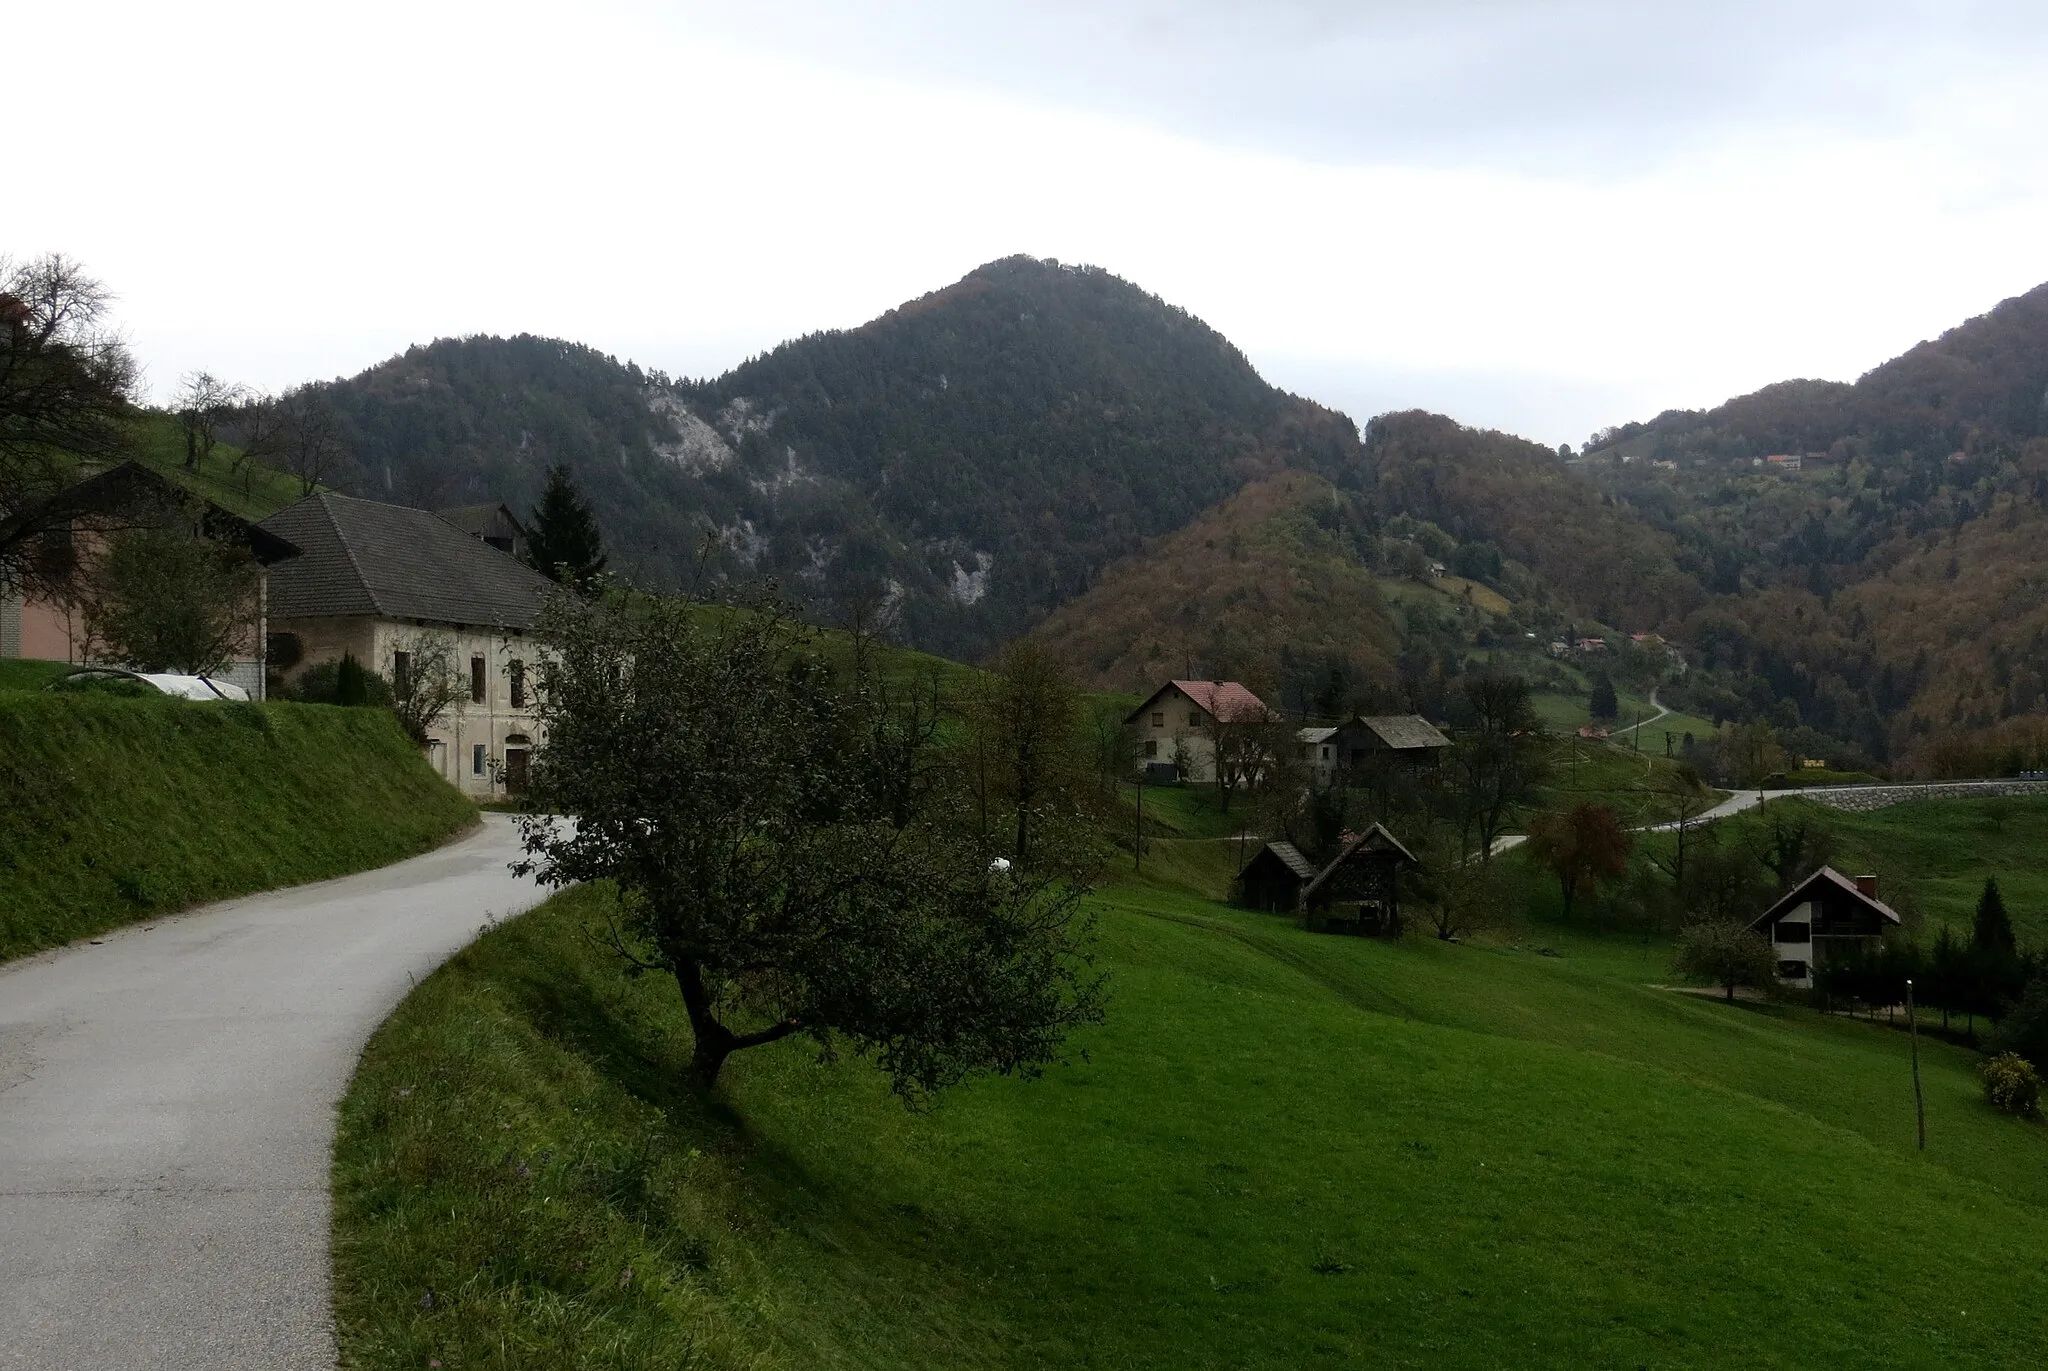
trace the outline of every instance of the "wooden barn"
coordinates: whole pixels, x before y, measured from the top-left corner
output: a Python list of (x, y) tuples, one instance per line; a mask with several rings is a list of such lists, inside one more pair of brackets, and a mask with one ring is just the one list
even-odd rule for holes
[(1382, 825), (1376, 822), (1365, 833), (1348, 842), (1336, 858), (1302, 890), (1301, 905), (1305, 926), (1311, 931), (1338, 932), (1364, 935), (1399, 932), (1398, 875), (1401, 868), (1417, 866), (1416, 858)]
[(1316, 867), (1291, 842), (1267, 842), (1244, 868), (1239, 877), (1239, 900), (1243, 907), (1267, 912), (1294, 913), (1300, 908), (1302, 892), (1318, 875)]

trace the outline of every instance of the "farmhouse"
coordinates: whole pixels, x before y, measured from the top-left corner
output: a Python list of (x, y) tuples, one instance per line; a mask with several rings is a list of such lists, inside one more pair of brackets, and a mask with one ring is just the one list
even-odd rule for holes
[(1417, 865), (1415, 857), (1382, 825), (1376, 822), (1365, 832), (1349, 841), (1332, 861), (1302, 891), (1300, 899), (1305, 925), (1309, 930), (1365, 934), (1397, 932), (1399, 928), (1398, 870)]
[(260, 526), (303, 548), (287, 574), (273, 574), (270, 587), (271, 655), (278, 678), (292, 682), (312, 666), (349, 654), (402, 689), (434, 663), (468, 687), (430, 726), (427, 757), (444, 779), (483, 799), (523, 790), (530, 750), (537, 739), (527, 684), (534, 646), (526, 637), (552, 584), (491, 542), (488, 532), (466, 530), (432, 512), (320, 492), (277, 513)]
[(1837, 958), (1876, 946), (1889, 929), (1901, 926), (1900, 915), (1877, 898), (1875, 876), (1862, 876), (1852, 879), (1825, 865), (1752, 921), (1750, 927), (1770, 939), (1778, 958), (1778, 976), (1783, 982), (1810, 989), (1815, 968)]
[[(45, 530), (32, 545), (51, 582), (76, 585), (109, 534), (120, 529), (181, 523), (210, 541), (245, 548), (258, 573), (253, 595), (244, 608), (234, 656), (216, 678), (242, 687), (252, 699), (263, 699), (265, 680), (265, 581), (271, 567), (298, 556), (299, 548), (291, 541), (246, 520), (147, 467), (133, 461), (121, 463), (69, 487), (28, 514)], [(83, 595), (67, 592), (39, 595), (16, 588), (0, 588), (0, 657), (41, 659), (87, 665), (127, 665), (109, 662), (92, 629)]]
[(1150, 774), (1153, 767), (1171, 765), (1183, 781), (1204, 782), (1216, 780), (1216, 750), (1219, 740), (1228, 743), (1230, 731), (1277, 722), (1281, 717), (1241, 683), (1232, 681), (1170, 680), (1125, 717), (1125, 725), (1135, 731), (1138, 744), (1136, 762), (1138, 771)]

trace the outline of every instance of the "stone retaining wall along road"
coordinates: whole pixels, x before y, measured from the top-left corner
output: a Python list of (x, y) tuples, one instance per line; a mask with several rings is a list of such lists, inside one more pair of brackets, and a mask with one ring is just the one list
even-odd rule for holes
[(1824, 789), (1790, 792), (1822, 805), (1853, 812), (1867, 812), (1914, 800), (1987, 798), (1997, 796), (2021, 796), (2048, 793), (2048, 781), (2003, 780), (1999, 781), (1950, 782), (1924, 784)]

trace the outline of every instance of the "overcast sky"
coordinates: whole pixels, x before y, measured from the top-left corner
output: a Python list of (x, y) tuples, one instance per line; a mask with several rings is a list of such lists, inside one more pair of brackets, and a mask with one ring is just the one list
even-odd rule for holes
[(2033, 3), (1650, 3), (1645, 0), (1279, 0), (1185, 3), (754, 0), (750, 3), (112, 3), (0, 0), (15, 121), (0, 209), (0, 251), (73, 253), (104, 279), (158, 391), (197, 367), (267, 387), (355, 371), (433, 336), (527, 331), (569, 337), (677, 374), (713, 374), (793, 334), (852, 324), (1018, 251), (1101, 265), (1196, 313), (1238, 342), (1269, 378), (1354, 415), (1419, 405), (1556, 444), (1670, 406), (1700, 407), (1792, 375), (1846, 378), (2048, 278), (2048, 5)]

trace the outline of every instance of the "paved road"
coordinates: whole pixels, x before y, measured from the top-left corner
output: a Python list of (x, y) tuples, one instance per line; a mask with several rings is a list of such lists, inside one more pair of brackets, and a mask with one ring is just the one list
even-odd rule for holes
[(517, 845), (508, 817), (489, 814), (480, 830), (438, 851), (370, 873), (217, 905), (0, 968), (0, 1369), (119, 1371), (124, 1368), (331, 1368), (336, 1359), (330, 1323), (329, 1172), (335, 1110), (366, 1039), (413, 983), (475, 935), (482, 924), (532, 905), (540, 892), (506, 871)]

